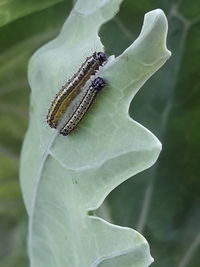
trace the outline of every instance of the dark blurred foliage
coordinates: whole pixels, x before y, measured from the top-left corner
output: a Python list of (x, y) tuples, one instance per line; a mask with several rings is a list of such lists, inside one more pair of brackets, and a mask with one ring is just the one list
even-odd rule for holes
[[(179, 1), (167, 0), (124, 0), (119, 13), (116, 17), (101, 28), (100, 35), (108, 55), (114, 54), (118, 55), (137, 38), (141, 28), (144, 14), (152, 9), (161, 8), (165, 11), (169, 22), (168, 47), (173, 53), (171, 58), (143, 87), (135, 97), (130, 107), (130, 115), (154, 133), (162, 141), (163, 149), (157, 163), (151, 168), (126, 181), (111, 193), (106, 200), (113, 222), (120, 225), (132, 227), (142, 233), (148, 241), (155, 261), (151, 266), (168, 267), (198, 267), (200, 260), (200, 184), (199, 180), (200, 138), (199, 132), (200, 100), (200, 2), (195, 0), (185, 0)], [(22, 142), (28, 123), (28, 105), (30, 91), (27, 81), (27, 66), (28, 60), (34, 51), (43, 44), (57, 35), (72, 6), (72, 1), (58, 1), (54, 0), (36, 1), (22, 1), (14, 0), (14, 6), (8, 1), (3, 10), (6, 14), (10, 12), (10, 16), (1, 17), (0, 42), (0, 170), (0, 267), (23, 267), (28, 266), (26, 247), (27, 225), (27, 218), (21, 195), (18, 176), (20, 151)]]

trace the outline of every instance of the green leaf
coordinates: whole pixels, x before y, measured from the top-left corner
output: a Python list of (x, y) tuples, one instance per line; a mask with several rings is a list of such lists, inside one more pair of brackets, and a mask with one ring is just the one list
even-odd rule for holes
[[(0, 28), (0, 51), (2, 52), (0, 56), (0, 123), (0, 238), (1, 242), (0, 253), (0, 267), (27, 267), (28, 263), (26, 257), (26, 244), (25, 227), (21, 227), (24, 223), (26, 215), (19, 185), (19, 156), (24, 135), (27, 128), (28, 118), (28, 101), (29, 87), (26, 79), (27, 71), (27, 64), (28, 60), (35, 50), (45, 42), (53, 38), (58, 32), (71, 5), (66, 6), (66, 3), (63, 2), (55, 6), (33, 14), (18, 20), (5, 26)], [(59, 13), (59, 17), (54, 15)]]
[[(162, 142), (163, 148), (158, 161), (155, 166), (129, 180), (110, 194), (106, 204), (109, 208), (113, 223), (132, 227), (145, 235), (150, 245), (155, 267), (198, 267), (200, 260), (199, 250), (200, 246), (200, 191), (199, 168), (200, 148), (199, 133), (200, 93), (199, 73), (200, 67), (200, 45), (199, 41), (200, 27), (199, 13), (200, 9), (200, 1), (176, 1), (180, 3), (175, 6), (175, 1), (159, 1), (159, 6), (165, 10), (169, 23), (168, 43), (173, 56), (166, 65), (149, 80), (133, 101), (130, 110), (131, 116), (154, 132)], [(116, 19), (116, 24), (113, 23), (109, 26), (117, 36), (121, 33), (122, 25), (131, 37), (138, 31), (130, 25), (130, 17), (127, 11), (134, 10), (133, 16), (138, 21), (138, 17), (147, 10), (155, 7), (155, 1), (149, 1), (140, 6), (131, 0), (124, 3), (123, 10)], [(127, 37), (127, 42), (132, 40)], [(114, 49), (119, 50), (120, 46)]]
[(58, 3), (62, 1), (63, 0), (36, 0), (32, 1), (22, 0), (3, 0), (1, 4), (0, 2), (0, 26), (2, 26), (16, 19), (29, 14), (33, 12), (47, 8)]
[(29, 128), (24, 142), (21, 161), (21, 184), (26, 207), (29, 215), (29, 254), (32, 266), (42, 267), (47, 266), (96, 266), (147, 266), (152, 262), (147, 241), (136, 231), (111, 224), (98, 217), (91, 215), (92, 211), (98, 208), (109, 193), (118, 185), (133, 175), (151, 166), (156, 160), (161, 149), (161, 145), (157, 138), (146, 129), (131, 119), (128, 114), (128, 107), (134, 95), (149, 77), (164, 64), (170, 54), (166, 47), (167, 22), (164, 13), (159, 9), (146, 14), (143, 27), (140, 35), (136, 41), (117, 58), (111, 57), (106, 65), (98, 74), (107, 81), (107, 86), (76, 130), (67, 137), (60, 136), (57, 131), (49, 128), (45, 122), (45, 118), (52, 99), (63, 83), (73, 75), (85, 58), (95, 50), (102, 51), (103, 47), (97, 34), (101, 25), (110, 19), (117, 12), (121, 0), (99, 1), (93, 2), (89, 1), (78, 1), (73, 11), (65, 23), (59, 36), (55, 39), (37, 51), (30, 61), (29, 70), (29, 80), (32, 90)]

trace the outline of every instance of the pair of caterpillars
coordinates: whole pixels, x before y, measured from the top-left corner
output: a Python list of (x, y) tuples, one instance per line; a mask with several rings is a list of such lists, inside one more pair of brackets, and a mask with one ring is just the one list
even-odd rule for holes
[[(105, 81), (100, 77), (95, 78), (92, 82), (89, 82), (91, 76), (96, 74), (100, 67), (104, 65), (107, 59), (105, 54), (102, 52), (95, 52), (92, 56), (88, 57), (85, 61), (81, 66), (78, 71), (60, 90), (53, 101), (47, 115), (47, 122), (51, 127), (59, 130), (60, 134), (65, 136), (69, 134), (78, 124), (85, 114), (93, 102), (96, 97), (98, 93), (105, 85)], [(73, 102), (73, 109), (69, 112), (69, 116), (65, 115), (70, 108), (70, 106)], [(83, 88), (86, 86), (87, 84), (87, 88)]]

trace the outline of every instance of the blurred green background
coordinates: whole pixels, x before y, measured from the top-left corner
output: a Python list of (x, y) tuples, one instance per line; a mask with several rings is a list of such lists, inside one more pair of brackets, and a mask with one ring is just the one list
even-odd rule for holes
[[(200, 1), (194, 0), (124, 0), (116, 17), (101, 28), (100, 33), (107, 55), (113, 54), (118, 55), (137, 38), (141, 28), (144, 14), (149, 11), (156, 8), (162, 8), (166, 13), (169, 23), (168, 48), (174, 53), (169, 60), (143, 87), (135, 97), (130, 107), (130, 113), (133, 118), (152, 131), (162, 141), (163, 149), (157, 162), (154, 166), (132, 178), (114, 190), (107, 198), (103, 216), (108, 217), (117, 224), (134, 228), (143, 234), (149, 242), (152, 255), (156, 261), (150, 266), (157, 267), (200, 267), (200, 137), (200, 17)], [(28, 123), (28, 110), (30, 89), (27, 80), (27, 64), (30, 57), (36, 49), (56, 36), (70, 11), (74, 2), (70, 0), (26, 0), (0, 0), (0, 131), (0, 267), (27, 267), (28, 263), (26, 250), (27, 218), (21, 195), (19, 183), (19, 160), (21, 146)]]

